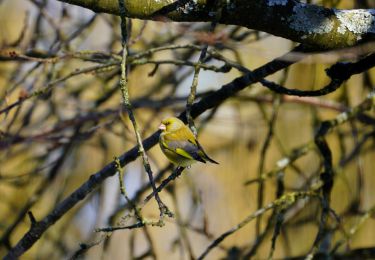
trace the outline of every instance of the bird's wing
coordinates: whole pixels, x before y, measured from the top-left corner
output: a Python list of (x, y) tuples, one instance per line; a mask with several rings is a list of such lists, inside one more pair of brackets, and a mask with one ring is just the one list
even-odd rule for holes
[(198, 147), (197, 141), (194, 135), (190, 129), (186, 126), (184, 126), (177, 130), (173, 133), (177, 141), (178, 140), (185, 140), (194, 145), (197, 147)]
[(206, 163), (206, 161), (202, 158), (200, 148), (189, 140), (167, 140), (169, 139), (162, 141), (162, 144), (165, 149), (172, 151), (185, 158), (193, 160), (193, 159), (201, 162)]

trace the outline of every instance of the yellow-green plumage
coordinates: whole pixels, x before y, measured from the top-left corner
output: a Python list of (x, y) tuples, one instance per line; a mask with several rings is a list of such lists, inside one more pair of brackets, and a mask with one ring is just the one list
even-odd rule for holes
[(212, 163), (219, 164), (208, 156), (203, 149), (196, 139), (194, 135), (191, 131), (182, 121), (174, 117), (165, 119), (159, 127), (162, 131), (159, 142), (161, 149), (168, 159), (173, 163), (179, 166), (186, 167), (198, 161), (205, 163), (208, 161)]

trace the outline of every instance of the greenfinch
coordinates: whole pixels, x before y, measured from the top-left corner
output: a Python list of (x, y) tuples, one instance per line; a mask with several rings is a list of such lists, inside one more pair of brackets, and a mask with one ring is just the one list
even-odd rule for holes
[(171, 118), (164, 119), (159, 127), (160, 130), (162, 131), (160, 135), (159, 142), (161, 149), (168, 159), (173, 163), (178, 166), (187, 167), (194, 163), (198, 161), (204, 163), (208, 161), (212, 163), (219, 164), (215, 160), (211, 159), (205, 152), (202, 147), (199, 143), (190, 129), (179, 119), (175, 117), (169, 117)]

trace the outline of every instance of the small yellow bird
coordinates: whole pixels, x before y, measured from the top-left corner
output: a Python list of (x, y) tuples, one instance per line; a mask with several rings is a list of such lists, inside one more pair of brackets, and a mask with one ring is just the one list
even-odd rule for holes
[(164, 119), (159, 127), (162, 132), (160, 135), (159, 143), (162, 151), (171, 162), (178, 166), (187, 167), (194, 163), (198, 161), (204, 163), (208, 161), (212, 163), (219, 164), (219, 163), (209, 157), (205, 152), (199, 143), (190, 129), (179, 119), (175, 117), (169, 117), (171, 118)]

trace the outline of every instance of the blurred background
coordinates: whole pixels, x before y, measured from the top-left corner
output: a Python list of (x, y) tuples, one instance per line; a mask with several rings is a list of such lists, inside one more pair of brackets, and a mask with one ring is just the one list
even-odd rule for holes
[[(31, 211), (37, 220), (41, 220), (61, 201), (99, 170), (136, 144), (133, 128), (122, 105), (118, 83), (121, 40), (119, 18), (108, 14), (96, 14), (89, 10), (55, 1), (0, 0), (0, 256), (4, 256), (31, 226), (26, 212)], [(257, 84), (250, 86), (214, 109), (206, 112), (194, 121), (199, 130), (198, 139), (208, 154), (221, 165), (196, 163), (160, 193), (161, 199), (175, 213), (175, 218), (166, 218), (164, 227), (147, 226), (143, 228), (111, 232), (95, 232), (96, 228), (134, 224), (134, 213), (121, 195), (118, 175), (109, 178), (47, 231), (25, 255), (24, 259), (62, 259), (81, 256), (90, 259), (196, 259), (216, 237), (227, 231), (283, 193), (310, 189), (319, 179), (322, 163), (319, 153), (313, 144), (315, 132), (322, 121), (336, 118), (340, 113), (358, 105), (374, 87), (375, 69), (351, 77), (338, 91), (322, 97), (298, 98), (278, 95)], [(218, 25), (213, 33), (209, 33), (209, 24), (141, 21), (133, 19), (131, 23), (130, 57), (134, 57), (129, 75), (130, 96), (143, 139), (155, 132), (162, 119), (184, 111), (193, 77), (193, 68), (186, 61), (197, 62), (200, 53), (190, 45), (202, 46), (207, 43), (228, 59), (250, 69), (254, 69), (290, 51), (296, 44), (264, 33), (233, 26)], [(333, 156), (335, 175), (331, 206), (341, 221), (330, 216), (329, 248), (339, 251), (375, 246), (375, 222), (371, 215), (374, 210), (374, 125), (364, 124), (355, 119), (334, 128), (327, 137)], [(317, 198), (305, 198), (287, 210), (274, 251), (274, 258), (304, 256), (312, 248), (319, 226), (321, 206)], [(208, 255), (206, 259), (264, 259), (269, 257), (277, 210), (271, 211), (252, 221), (226, 239)], [(330, 82), (324, 70), (339, 61), (356, 61), (361, 55), (361, 49), (349, 50), (310, 55), (297, 64), (268, 78), (287, 87), (305, 90), (318, 89)], [(200, 71), (197, 100), (241, 75), (235, 68), (225, 72), (217, 72), (225, 63), (211, 57), (207, 59), (208, 68)], [(151, 192), (141, 159), (124, 166), (124, 183), (129, 197), (138, 205)], [(154, 175), (164, 179), (172, 172), (169, 164), (157, 144), (148, 153)], [(370, 1), (308, 1), (316, 4), (339, 8), (367, 8)], [(142, 208), (143, 218), (158, 221), (159, 211), (153, 199)], [(297, 151), (302, 152), (286, 168), (280, 166)], [(83, 253), (79, 244), (85, 244), (89, 249)], [(375, 116), (372, 109), (367, 115)], [(168, 48), (178, 44), (181, 48)]]

